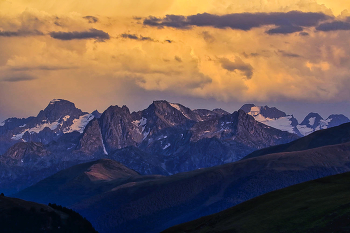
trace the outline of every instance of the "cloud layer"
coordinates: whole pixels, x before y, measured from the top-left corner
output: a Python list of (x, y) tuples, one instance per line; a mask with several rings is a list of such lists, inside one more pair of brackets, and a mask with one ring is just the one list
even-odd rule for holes
[(266, 26), (274, 26), (276, 27), (267, 31), (268, 34), (287, 34), (302, 31), (304, 27), (309, 27), (316, 26), (321, 22), (331, 18), (331, 17), (323, 13), (292, 11), (289, 12), (257, 13), (240, 13), (221, 15), (217, 15), (206, 13), (187, 16), (177, 15), (167, 15), (165, 18), (149, 17), (143, 21), (143, 25), (161, 27), (170, 27), (182, 29), (189, 29), (191, 26), (204, 27), (227, 28), (247, 31), (251, 29)]
[(63, 32), (51, 32), (50, 35), (52, 38), (61, 40), (65, 40), (84, 39), (91, 39), (106, 40), (110, 39), (110, 38), (109, 34), (101, 30), (96, 29), (92, 28), (87, 31), (83, 31)]
[(0, 117), (35, 115), (50, 99), (57, 98), (69, 99), (85, 110), (90, 111), (96, 108), (103, 110), (111, 104), (126, 104), (136, 109), (145, 108), (153, 99), (161, 99), (202, 102), (222, 103), (227, 107), (234, 103), (253, 102), (289, 102), (324, 103), (347, 102), (350, 97), (350, 46), (350, 3), (345, 0), (300, 0), (265, 1), (263, 5), (260, 0), (238, 0), (234, 2), (227, 0), (189, 1), (185, 0), (153, 1), (135, 0), (125, 1), (121, 0), (89, 1), (82, 3), (75, 0), (30, 1), (20, 0), (0, 1), (0, 109)]

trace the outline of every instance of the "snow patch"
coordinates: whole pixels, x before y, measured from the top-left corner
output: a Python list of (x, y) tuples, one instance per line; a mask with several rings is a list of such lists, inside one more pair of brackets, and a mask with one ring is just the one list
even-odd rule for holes
[(147, 123), (147, 119), (143, 117), (142, 117), (139, 123), (139, 126), (145, 126)]
[(260, 107), (254, 106), (255, 107), (251, 107), (251, 109), (249, 113), (247, 114), (254, 116), (256, 116), (260, 114)]
[(313, 130), (315, 129), (310, 128), (305, 125), (297, 125), (297, 128), (301, 134), (305, 136), (310, 134), (315, 131)]
[(174, 103), (170, 103), (171, 106), (181, 112), (181, 109), (179, 105)]
[(11, 139), (14, 140), (18, 140), (22, 138), (25, 132), (34, 133), (38, 133), (43, 130), (43, 129), (47, 127), (51, 129), (51, 130), (55, 130), (58, 126), (60, 124), (56, 121), (57, 122), (49, 123), (45, 123), (38, 125), (35, 126), (35, 127), (27, 129), (21, 132), (20, 134), (14, 135), (13, 136)]
[(294, 127), (292, 125), (292, 118), (294, 118), (290, 115), (285, 116), (287, 117), (282, 117), (275, 119), (271, 118), (267, 118), (260, 114), (260, 110), (259, 107), (252, 107), (252, 109), (250, 113), (249, 114), (253, 116), (255, 120), (266, 125), (280, 130), (289, 132), (290, 133), (295, 133)]
[(171, 144), (169, 143), (163, 147), (163, 151), (164, 150), (171, 146)]
[(80, 132), (78, 133), (83, 133), (84, 130), (86, 126), (94, 117), (92, 114), (86, 114), (82, 116), (81, 115), (78, 119), (74, 119), (73, 122), (73, 124), (65, 129), (63, 132), (64, 133), (70, 133), (76, 131)]
[(20, 126), (18, 126), (22, 128), (26, 126), (26, 124)]
[(67, 121), (70, 117), (71, 116), (67, 115), (61, 119), (64, 121)]
[(309, 125), (313, 126), (315, 122), (316, 117), (313, 117), (309, 118)]
[(58, 102), (62, 100), (60, 99), (55, 99), (51, 100), (49, 104), (51, 104), (49, 105), (56, 103), (54, 102)]
[(170, 103), (171, 106), (181, 112), (183, 116), (184, 116), (189, 119), (190, 119), (190, 116), (189, 116), (182, 111), (180, 106), (179, 105), (179, 104)]
[(103, 140), (102, 138), (103, 151), (105, 155), (109, 155), (108, 154), (105, 147)]
[(5, 123), (7, 122), (3, 121), (0, 123), (0, 127), (5, 125)]

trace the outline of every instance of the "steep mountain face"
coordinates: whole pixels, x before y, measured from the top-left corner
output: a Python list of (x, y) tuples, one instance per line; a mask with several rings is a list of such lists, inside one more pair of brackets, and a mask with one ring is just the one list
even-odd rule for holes
[(130, 183), (115, 187), (111, 191), (86, 199), (72, 207), (92, 222), (96, 229), (100, 232), (137, 232), (141, 229), (145, 232), (159, 232), (169, 227), (210, 214), (218, 212), (252, 198), (268, 192), (306, 181), (344, 172), (350, 171), (350, 143), (340, 144), (303, 151), (267, 155), (240, 161), (211, 168), (201, 169), (149, 181)]
[(204, 233), (227, 232), (258, 232), (265, 233), (283, 232), (287, 233), (302, 232), (320, 233), (335, 232), (348, 232), (350, 224), (350, 206), (348, 202), (350, 173), (341, 174), (307, 182), (279, 190), (263, 195), (218, 213), (198, 219), (194, 221), (182, 224), (163, 231), (164, 233), (181, 232)]
[(325, 129), (337, 126), (346, 123), (350, 122), (348, 118), (341, 114), (331, 114), (325, 121), (318, 113), (309, 113), (299, 125), (298, 121), (291, 115), (287, 115), (283, 112), (274, 107), (270, 108), (267, 106), (256, 106), (253, 104), (244, 104), (240, 109), (244, 111), (255, 118), (255, 120), (275, 128), (292, 133), (294, 133), (300, 136), (305, 136), (311, 133), (321, 129)]
[(6, 196), (0, 196), (0, 220), (1, 232), (5, 233), (22, 232), (39, 232), (56, 233), (63, 232), (61, 233), (76, 232), (97, 233), (88, 221), (76, 213), (68, 209), (58, 210), (46, 205), (26, 201), (14, 198), (4, 197)]
[(2, 154), (11, 146), (20, 141), (25, 142), (40, 142), (44, 144), (48, 144), (62, 136), (63, 134), (75, 131), (82, 133), (87, 123), (95, 117), (92, 114), (84, 113), (80, 109), (76, 108), (74, 104), (68, 101), (60, 99), (52, 100), (44, 110), (40, 111), (37, 117), (30, 117), (25, 119), (11, 118), (4, 121), (0, 126), (0, 154)]
[[(250, 152), (263, 147), (280, 144), (294, 140), (298, 136), (271, 128), (256, 121), (250, 116), (241, 111), (226, 115), (223, 111), (213, 112), (201, 110), (193, 111), (179, 104), (174, 104), (163, 101), (154, 101), (148, 108), (142, 111), (130, 113), (127, 107), (110, 106), (98, 120), (93, 121), (87, 126), (82, 138), (88, 139), (86, 144), (81, 143), (78, 148), (93, 154), (101, 153), (102, 148), (109, 158), (120, 159), (127, 166), (143, 174), (154, 174), (154, 171), (158, 171), (162, 174), (172, 174), (236, 161)], [(112, 156), (118, 154), (117, 150), (127, 147), (139, 148), (143, 153), (132, 153), (128, 159)]]
[[(240, 110), (231, 114), (219, 109), (213, 110), (192, 110), (180, 104), (176, 104), (165, 101), (154, 101), (147, 109), (136, 112), (130, 112), (126, 106), (111, 106), (98, 118), (93, 118), (91, 114), (85, 114), (71, 103), (63, 100), (54, 100), (24, 127), (14, 127), (10, 134), (23, 135), (21, 141), (0, 157), (3, 180), (0, 184), (0, 189), (9, 192), (18, 191), (68, 166), (103, 158), (116, 159), (141, 174), (154, 174), (169, 175), (236, 161), (257, 149), (289, 142), (299, 138), (294, 134), (281, 131), (255, 121), (253, 117)], [(20, 148), (31, 148), (35, 145), (38, 145), (36, 150), (29, 150)], [(19, 159), (15, 160), (9, 154), (17, 154)], [(24, 142), (24, 138), (28, 138), (28, 142)], [(40, 141), (37, 137), (43, 137)]]

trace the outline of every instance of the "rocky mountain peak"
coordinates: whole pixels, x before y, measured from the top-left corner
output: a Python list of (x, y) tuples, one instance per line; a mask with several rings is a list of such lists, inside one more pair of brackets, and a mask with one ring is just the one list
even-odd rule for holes
[(37, 117), (40, 120), (47, 120), (50, 122), (58, 121), (60, 119), (64, 118), (65, 116), (69, 116), (72, 118), (80, 118), (78, 117), (84, 114), (80, 109), (79, 109), (75, 107), (75, 104), (69, 101), (61, 99), (55, 99), (49, 102), (49, 104), (44, 110), (40, 111)]
[(327, 121), (329, 121), (328, 126), (328, 127), (332, 127), (340, 125), (346, 123), (350, 122), (349, 118), (348, 118), (342, 114), (333, 114), (329, 116), (326, 120)]
[(323, 120), (323, 119), (318, 113), (314, 113), (312, 112), (308, 114), (300, 124), (300, 125), (304, 125), (309, 127), (311, 128), (315, 128), (319, 125), (321, 120)]
[(244, 104), (240, 109), (247, 113), (249, 113), (250, 112), (252, 107), (256, 107), (256, 105), (254, 104)]
[(48, 155), (51, 152), (49, 152), (44, 148), (43, 144), (35, 142), (19, 142), (8, 149), (6, 153), (0, 157), (0, 161), (8, 165), (22, 166), (27, 165), (31, 163), (35, 163), (40, 157), (44, 157)]
[(95, 110), (91, 113), (96, 119), (97, 117), (97, 119), (101, 117), (102, 114), (97, 110)]
[(256, 116), (260, 114), (264, 117), (267, 118), (272, 119), (276, 119), (287, 116), (286, 113), (280, 110), (275, 107), (261, 106), (257, 106), (253, 104), (244, 104), (240, 109), (249, 114), (253, 116)]

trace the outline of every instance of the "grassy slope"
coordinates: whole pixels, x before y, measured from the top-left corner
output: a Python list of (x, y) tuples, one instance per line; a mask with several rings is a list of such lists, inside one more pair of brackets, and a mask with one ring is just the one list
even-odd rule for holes
[(230, 232), (234, 233), (247, 232), (266, 232), (270, 233), (277, 232), (350, 232), (350, 172), (342, 174), (328, 177), (296, 185), (269, 193), (242, 203), (219, 213), (201, 218), (194, 221), (179, 225), (163, 231), (167, 233), (176, 232), (199, 232), (203, 233), (210, 232)]

